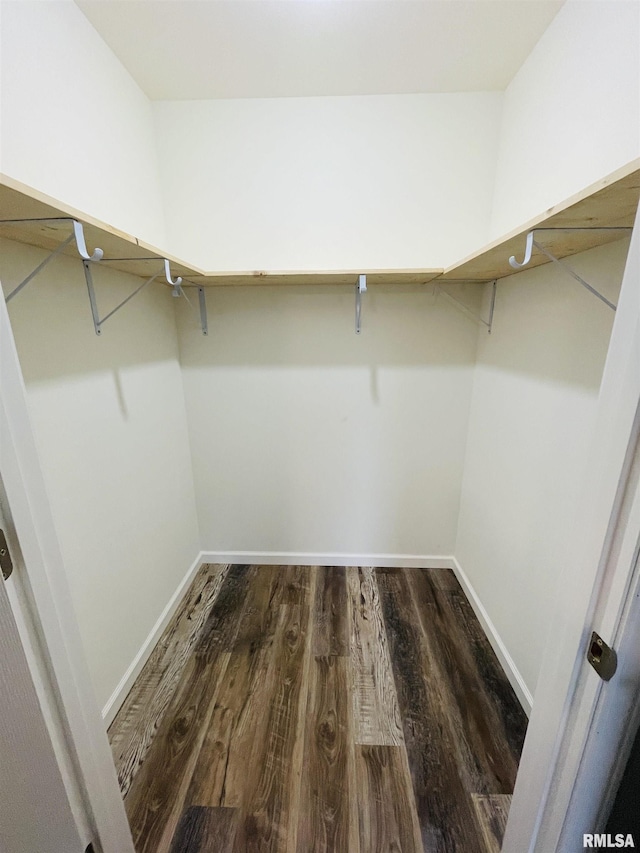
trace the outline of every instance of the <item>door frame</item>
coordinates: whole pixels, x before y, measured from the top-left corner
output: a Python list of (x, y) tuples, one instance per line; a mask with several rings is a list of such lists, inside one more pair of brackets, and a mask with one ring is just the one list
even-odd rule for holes
[[(555, 611), (545, 649), (503, 845), (503, 853), (573, 853), (582, 847), (582, 834), (603, 831), (595, 824), (603, 818), (610, 792), (606, 790), (617, 770), (613, 759), (625, 745), (624, 726), (630, 722), (629, 698), (640, 690), (640, 671), (628, 651), (634, 641), (634, 617), (639, 613), (637, 568), (640, 527), (638, 472), (640, 423), (640, 207), (633, 231), (600, 391), (587, 465), (571, 541), (571, 556), (559, 581)], [(619, 671), (605, 686), (586, 661), (586, 653), (593, 629), (620, 652)], [(612, 716), (604, 727), (596, 725), (604, 710)]]
[[(0, 468), (9, 510), (24, 561), (25, 576), (22, 580), (31, 599), (32, 611), (22, 607), (18, 617), (21, 622), (30, 622), (40, 641), (41, 669), (49, 673), (49, 683), (45, 688), (59, 711), (68, 751), (67, 767), (75, 768), (76, 780), (84, 801), (86, 824), (94, 829), (94, 847), (105, 853), (135, 853), (105, 727), (93, 690), (70, 594), (65, 568), (30, 420), (27, 395), (5, 301), (0, 297)], [(56, 721), (48, 719), (47, 723), (55, 728)], [(20, 599), (14, 599), (13, 606), (20, 606)]]

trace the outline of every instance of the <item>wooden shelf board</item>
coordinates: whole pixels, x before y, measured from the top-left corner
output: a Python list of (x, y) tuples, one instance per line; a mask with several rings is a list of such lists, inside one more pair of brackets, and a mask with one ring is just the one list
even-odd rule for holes
[[(91, 253), (96, 247), (103, 249), (105, 258), (135, 259), (110, 262), (108, 267), (143, 277), (151, 277), (162, 265), (162, 259), (167, 258), (171, 263), (171, 275), (200, 275), (203, 271), (102, 222), (20, 183), (4, 175), (0, 175), (0, 220), (29, 219), (73, 218), (83, 223), (87, 247)], [(34, 222), (11, 225), (0, 224), (0, 237), (49, 250), (55, 250), (71, 232), (71, 224), (63, 222)], [(73, 242), (62, 253), (77, 258), (78, 254)]]
[[(619, 170), (445, 270), (431, 269), (207, 272), (62, 203), (7, 176), (0, 175), (0, 219), (49, 219), (58, 217), (75, 218), (84, 224), (87, 245), (90, 251), (97, 247), (102, 248), (107, 262), (104, 266), (142, 277), (150, 277), (162, 268), (161, 259), (169, 258), (173, 277), (179, 275), (193, 284), (207, 286), (302, 285), (354, 285), (360, 273), (367, 273), (368, 284), (417, 285), (449, 280), (486, 281), (511, 275), (517, 272), (507, 262), (511, 255), (523, 258), (526, 234), (531, 230), (545, 228), (592, 228), (597, 225), (612, 228), (632, 228), (640, 194), (640, 159)], [(576, 231), (538, 232), (536, 240), (547, 247), (559, 259), (624, 237), (628, 233), (622, 230), (606, 231)], [(16, 225), (0, 225), (0, 236), (52, 251), (71, 233), (69, 223), (35, 222)], [(549, 262), (543, 254), (535, 250), (527, 269)], [(77, 257), (76, 248), (72, 243), (63, 253)]]
[(410, 284), (414, 285), (425, 284), (432, 281), (443, 273), (443, 269), (414, 269), (370, 270), (363, 269), (348, 271), (285, 271), (225, 272), (211, 272), (199, 277), (190, 277), (190, 282), (210, 286), (245, 286), (268, 285), (276, 286), (291, 285), (355, 285), (360, 274), (367, 274), (367, 285), (389, 284), (393, 285)]
[[(517, 270), (511, 268), (508, 258), (514, 254), (517, 260), (523, 259), (527, 232), (539, 228), (592, 228), (596, 227), (628, 228), (633, 226), (640, 195), (640, 161), (637, 160), (565, 201), (468, 257), (446, 269), (441, 280), (454, 279), (485, 281), (515, 274)], [(559, 259), (626, 237), (627, 231), (591, 231), (539, 232), (535, 239)], [(547, 257), (535, 249), (527, 269), (549, 262)]]

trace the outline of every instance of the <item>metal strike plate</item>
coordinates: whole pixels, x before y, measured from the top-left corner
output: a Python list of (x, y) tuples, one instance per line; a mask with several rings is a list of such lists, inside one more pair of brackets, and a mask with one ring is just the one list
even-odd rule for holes
[(595, 632), (593, 632), (589, 644), (587, 656), (589, 662), (603, 680), (609, 681), (615, 673), (617, 668), (617, 656), (615, 651), (605, 643), (603, 639)]
[(6, 540), (4, 531), (0, 530), (0, 567), (2, 571), (3, 578), (6, 580), (10, 577), (13, 571), (13, 564)]

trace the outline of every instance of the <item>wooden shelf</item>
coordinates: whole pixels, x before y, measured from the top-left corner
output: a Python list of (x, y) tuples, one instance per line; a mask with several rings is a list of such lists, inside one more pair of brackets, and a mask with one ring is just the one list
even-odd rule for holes
[(415, 285), (425, 284), (432, 281), (442, 274), (443, 270), (439, 269), (414, 269), (370, 270), (364, 269), (341, 271), (329, 270), (323, 271), (221, 272), (207, 273), (203, 276), (189, 279), (194, 283), (210, 286), (299, 285), (356, 285), (359, 274), (367, 274), (367, 285), (385, 284), (394, 285), (410, 284)]
[[(166, 257), (171, 263), (171, 274), (185, 276), (202, 275), (203, 271), (92, 217), (3, 175), (0, 175), (0, 220), (15, 219), (46, 219), (60, 217), (76, 219), (83, 223), (87, 245), (90, 252), (96, 247), (103, 249), (105, 258), (151, 259), (129, 261), (125, 260), (109, 263), (109, 267), (143, 277), (151, 277), (158, 269), (158, 261)], [(32, 222), (13, 225), (0, 224), (0, 236), (26, 244), (50, 250), (56, 249), (72, 231), (68, 223)], [(78, 254), (73, 243), (62, 253), (77, 258)]]
[[(637, 160), (546, 212), (445, 270), (433, 268), (418, 269), (366, 270), (207, 272), (8, 177), (0, 174), (0, 219), (31, 219), (74, 218), (83, 223), (89, 252), (98, 247), (103, 248), (105, 260), (118, 257), (107, 266), (142, 277), (149, 277), (158, 271), (162, 258), (168, 258), (173, 276), (180, 275), (190, 283), (206, 286), (304, 285), (351, 285), (356, 283), (358, 274), (367, 273), (367, 285), (421, 285), (437, 280), (487, 281), (516, 273), (507, 260), (512, 255), (521, 260), (524, 252), (526, 234), (531, 230), (546, 228), (629, 228), (633, 225), (640, 194), (640, 161)], [(628, 233), (622, 230), (604, 231), (582, 231), (539, 232), (535, 238), (557, 257), (562, 258), (624, 237)], [(71, 232), (67, 222), (33, 222), (16, 225), (0, 225), (0, 237), (51, 250), (55, 250)], [(535, 250), (527, 269), (549, 262), (546, 256)], [(71, 244), (63, 253), (77, 257), (76, 247)]]
[[(208, 272), (168, 254), (149, 244), (22, 184), (4, 175), (0, 175), (0, 220), (13, 219), (49, 219), (58, 217), (73, 218), (83, 223), (89, 252), (97, 246), (103, 249), (109, 267), (143, 277), (151, 277), (158, 269), (158, 262), (163, 258), (170, 259), (172, 276), (179, 275), (197, 285), (212, 286), (275, 285), (300, 285), (355, 284), (360, 273), (367, 273), (369, 284), (425, 284), (442, 274), (442, 268), (432, 269), (359, 270), (349, 271), (284, 271)], [(70, 226), (64, 222), (32, 222), (13, 225), (0, 225), (0, 236), (26, 244), (50, 250), (56, 249), (70, 233)], [(77, 253), (73, 244), (62, 253), (77, 257)], [(110, 258), (122, 258), (134, 260), (109, 261)]]
[[(486, 281), (511, 275), (517, 272), (509, 264), (509, 257), (514, 255), (518, 261), (523, 259), (526, 235), (529, 231), (542, 228), (628, 228), (633, 226), (640, 195), (640, 161), (637, 160), (572, 197), (464, 259), (446, 269), (440, 280), (461, 279), (472, 281)], [(542, 232), (536, 235), (536, 240), (558, 258), (563, 258), (628, 236), (626, 231), (591, 231)], [(541, 253), (535, 251), (526, 269), (548, 263), (549, 259)]]

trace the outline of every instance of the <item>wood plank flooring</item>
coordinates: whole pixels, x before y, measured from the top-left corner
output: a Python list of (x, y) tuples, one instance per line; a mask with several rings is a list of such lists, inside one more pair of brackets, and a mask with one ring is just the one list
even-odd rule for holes
[(505, 831), (511, 799), (511, 795), (473, 795), (473, 801), (483, 836), (487, 853), (500, 853)]
[(328, 567), (204, 565), (108, 732), (138, 853), (466, 853), (498, 853), (526, 728), (526, 718), (454, 575), (448, 570), (388, 569)]

